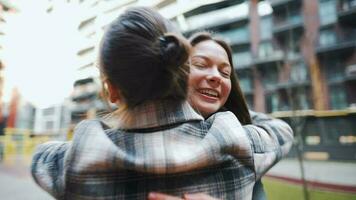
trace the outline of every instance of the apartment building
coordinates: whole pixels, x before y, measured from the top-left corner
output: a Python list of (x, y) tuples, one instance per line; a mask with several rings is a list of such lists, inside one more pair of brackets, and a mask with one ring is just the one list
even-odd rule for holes
[[(199, 0), (72, 0), (66, 2), (78, 8), (78, 30), (81, 37), (77, 53), (78, 63), (75, 67), (78, 73), (78, 78), (74, 86), (72, 97), (74, 114), (71, 118), (79, 120), (84, 116), (92, 116), (104, 109), (104, 104), (98, 98), (100, 87), (99, 73), (96, 65), (97, 46), (106, 26), (128, 6), (143, 5), (155, 7), (161, 14), (171, 20), (187, 37), (198, 30), (210, 30), (229, 42), (233, 50), (234, 67), (238, 75), (240, 84), (251, 109), (258, 111), (270, 113), (283, 118), (290, 122), (292, 126), (303, 124), (299, 132), (304, 132), (303, 139), (306, 145), (306, 151), (313, 153), (317, 152), (317, 158), (332, 159), (356, 159), (356, 126), (351, 122), (355, 120), (356, 88), (355, 18), (356, 0)], [(49, 12), (55, 7), (49, 7)]]

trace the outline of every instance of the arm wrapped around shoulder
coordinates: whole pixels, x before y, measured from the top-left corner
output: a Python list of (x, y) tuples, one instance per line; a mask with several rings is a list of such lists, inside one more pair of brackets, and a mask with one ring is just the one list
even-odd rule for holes
[(285, 122), (279, 119), (273, 118), (265, 114), (249, 111), (252, 119), (252, 125), (247, 125), (243, 126), (252, 144), (253, 149), (254, 153), (254, 162), (256, 173), (256, 178), (258, 179), (264, 174), (275, 164), (285, 156), (286, 156), (290, 149), (293, 143), (293, 131), (289, 125)]
[(38, 146), (35, 152), (32, 160), (31, 171), (33, 177), (36, 183), (43, 189), (49, 193), (57, 199), (61, 199), (64, 193), (64, 174), (63, 176), (64, 159), (65, 153), (70, 145), (69, 146), (70, 142), (66, 142), (52, 141), (54, 142), (49, 142), (42, 144)]

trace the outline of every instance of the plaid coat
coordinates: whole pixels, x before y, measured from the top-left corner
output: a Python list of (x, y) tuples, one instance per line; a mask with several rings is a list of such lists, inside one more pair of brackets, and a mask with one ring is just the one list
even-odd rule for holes
[(40, 145), (35, 152), (32, 163), (32, 174), (38, 185), (58, 199), (145, 199), (150, 191), (162, 192), (180, 196), (184, 193), (191, 193), (202, 192), (221, 199), (237, 199), (246, 200), (251, 199), (254, 183), (271, 167), (289, 151), (293, 138), (292, 130), (285, 122), (257, 113), (251, 113), (255, 125), (242, 126), (235, 116), (230, 112), (221, 112), (214, 115), (205, 121), (186, 103), (163, 102), (144, 105), (135, 110), (135, 118), (130, 127), (110, 129), (99, 120), (85, 120), (76, 126), (73, 141), (69, 142), (50, 142)]

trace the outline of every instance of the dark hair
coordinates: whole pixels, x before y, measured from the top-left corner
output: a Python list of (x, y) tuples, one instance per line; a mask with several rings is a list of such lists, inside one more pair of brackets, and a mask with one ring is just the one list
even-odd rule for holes
[(186, 99), (188, 82), (187, 82), (189, 67), (185, 64), (189, 56), (190, 44), (185, 38), (175, 33), (168, 33), (174, 31), (170, 22), (152, 9), (145, 7), (133, 7), (127, 10), (111, 23), (107, 29), (101, 42), (99, 53), (99, 64), (102, 75), (112, 84), (118, 88), (128, 109), (130, 109), (140, 104), (150, 101), (161, 99), (167, 99), (182, 100)]
[(211, 33), (207, 32), (199, 32), (192, 35), (189, 40), (190, 42), (193, 47), (199, 43), (209, 40), (213, 41), (220, 45), (226, 52), (228, 56), (229, 62), (232, 69), (232, 72), (230, 76), (231, 83), (231, 91), (226, 102), (223, 107), (228, 110), (232, 112), (239, 120), (242, 124), (251, 124), (252, 122), (246, 101), (239, 84), (237, 76), (234, 70), (232, 58), (232, 51), (230, 47), (224, 40), (217, 38), (213, 37)]

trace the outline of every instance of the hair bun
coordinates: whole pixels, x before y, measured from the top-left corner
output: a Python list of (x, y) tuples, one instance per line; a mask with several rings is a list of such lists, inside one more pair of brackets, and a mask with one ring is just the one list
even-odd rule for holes
[(189, 56), (190, 46), (189, 42), (184, 38), (175, 34), (171, 33), (169, 33), (159, 38), (160, 45), (161, 57), (164, 67), (173, 68), (178, 68), (178, 67), (183, 65), (187, 60)]

